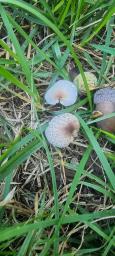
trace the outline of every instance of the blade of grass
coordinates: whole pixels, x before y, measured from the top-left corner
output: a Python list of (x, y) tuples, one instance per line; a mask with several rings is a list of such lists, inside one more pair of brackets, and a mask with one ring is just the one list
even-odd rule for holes
[(92, 131), (87, 125), (83, 119), (79, 116), (78, 117), (80, 122), (89, 140), (95, 151), (96, 152), (99, 159), (102, 165), (109, 180), (113, 188), (114, 190), (115, 188), (115, 176), (111, 168), (109, 163), (98, 143)]
[(79, 214), (77, 213), (73, 214), (65, 215), (65, 217), (61, 222), (61, 224), (69, 224), (77, 222), (79, 222), (79, 221), (84, 223), (84, 222), (88, 221), (86, 222), (91, 222), (91, 221), (99, 219), (99, 220), (102, 219), (110, 218), (115, 217), (115, 209), (109, 209), (111, 210), (96, 211), (92, 213)]
[[(115, 226), (112, 230), (108, 240), (108, 244), (105, 249), (102, 255), (103, 256), (107, 256), (110, 250), (114, 243), (115, 246), (115, 235), (114, 237), (115, 230)], [(113, 247), (113, 249), (114, 249), (114, 248)]]
[[(109, 22), (107, 26), (107, 33), (105, 41), (105, 47), (109, 47), (109, 46), (111, 43), (111, 38), (113, 29), (111, 25), (114, 23), (114, 17), (112, 17)], [(105, 72), (107, 65), (107, 54), (105, 51), (103, 54), (102, 64), (101, 65), (100, 74), (98, 82), (98, 84), (102, 83), (101, 84), (103, 83), (102, 77), (103, 73), (105, 76)]]
[(30, 244), (31, 240), (33, 236), (33, 231), (32, 231), (28, 233), (19, 251), (17, 255), (18, 256), (26, 256), (27, 254), (28, 248)]
[[(92, 57), (85, 51), (84, 50), (83, 54), (86, 59), (87, 63), (96, 71), (99, 76), (100, 74), (100, 69), (98, 68), (97, 67)], [(103, 79), (108, 82), (110, 82), (108, 78), (103, 74), (102, 75)]]
[(52, 9), (53, 14), (54, 13), (58, 11), (63, 5), (64, 4), (64, 0), (59, 1), (61, 2), (56, 3), (56, 4)]
[[(0, 157), (0, 164), (5, 161), (5, 159), (9, 158), (19, 150), (25, 146), (29, 145), (27, 144), (31, 142), (32, 142), (35, 136), (35, 133), (33, 136), (33, 131), (32, 131), (27, 135), (23, 138), (21, 138), (21, 133), (23, 133), (23, 129), (18, 136), (17, 136), (15, 140), (11, 142), (11, 143), (5, 152), (3, 152), (3, 153)], [(39, 133), (41, 129), (42, 131), (43, 132), (46, 127), (46, 125), (41, 126), (39, 129), (37, 129), (38, 134)]]
[(88, 125), (99, 122), (108, 118), (115, 117), (115, 113), (110, 113), (112, 114), (107, 114), (101, 117), (97, 118), (96, 119), (92, 121), (88, 121), (87, 123)]
[(71, 4), (71, 0), (68, 0), (68, 1), (65, 8), (63, 13), (61, 17), (60, 18), (59, 29), (61, 27), (64, 22), (64, 21), (66, 17)]
[(44, 0), (40, 0), (40, 2), (44, 7), (45, 11), (47, 11), (48, 15), (52, 20), (55, 25), (56, 23), (56, 16), (55, 18), (50, 7), (50, 5), (48, 5), (48, 3)]
[(83, 182), (80, 182), (80, 184), (85, 185), (87, 187), (89, 187), (103, 194), (103, 195), (107, 195), (106, 196), (111, 198), (114, 199), (114, 195), (107, 190), (106, 190), (100, 186), (98, 185), (93, 184), (95, 183), (90, 183), (85, 181), (81, 181)]
[[(22, 100), (27, 103), (30, 103), (31, 100), (27, 97), (22, 95), (20, 92), (16, 93), (16, 91), (11, 89), (8, 87), (10, 83), (8, 81), (7, 85), (6, 82), (4, 86), (2, 82), (2, 84), (0, 83), (1, 90), (0, 91), (9, 92), (16, 97)], [(4, 90), (1, 89), (4, 88)], [(39, 107), (41, 106), (39, 105), (38, 105)]]
[(10, 55), (11, 56), (18, 62), (20, 62), (18, 60), (18, 56), (9, 48), (8, 44), (6, 44), (1, 38), (0, 40), (0, 44)]
[[(3, 195), (1, 199), (4, 200), (6, 196), (7, 196), (10, 191), (10, 184), (12, 180), (13, 175), (11, 172), (5, 179), (5, 183), (4, 188)], [(0, 208), (0, 221), (1, 223), (3, 219), (4, 209), (5, 211), (4, 207), (2, 208)]]
[(110, 186), (107, 185), (109, 184), (105, 184), (105, 183), (102, 179), (91, 173), (88, 173), (87, 171), (86, 176), (87, 177), (91, 179), (91, 180), (95, 181), (99, 184), (105, 188), (105, 185), (107, 189), (110, 190), (111, 190)]
[(32, 93), (29, 87), (25, 85), (21, 82), (13, 75), (8, 71), (7, 70), (7, 69), (1, 66), (0, 67), (0, 75), (2, 76), (9, 81), (18, 87), (31, 96), (35, 97), (34, 96), (34, 95), (33, 91)]
[(43, 229), (51, 226), (55, 224), (56, 221), (51, 219), (46, 219), (48, 220), (41, 221), (37, 221), (37, 222), (33, 224), (29, 224), (23, 223), (16, 225), (6, 228), (0, 229), (0, 242), (3, 241), (5, 241), (11, 239), (11, 238), (20, 236), (37, 229), (37, 230), (43, 228)]
[(71, 188), (70, 189), (69, 194), (67, 198), (63, 212), (61, 217), (60, 222), (63, 220), (65, 215), (69, 208), (70, 203), (72, 202), (72, 198), (78, 184), (79, 184), (80, 178), (84, 171), (85, 166), (92, 150), (92, 148), (90, 145), (85, 152), (79, 164), (76, 168), (76, 173), (72, 182)]
[(17, 30), (27, 41), (29, 43), (33, 46), (34, 50), (35, 48), (36, 50), (39, 54), (40, 55), (44, 58), (42, 59), (45, 59), (53, 66), (57, 69), (57, 68), (56, 64), (52, 61), (46, 53), (36, 45), (33, 41), (21, 27), (11, 16), (12, 15), (8, 14), (9, 20), (10, 20), (12, 24)]
[[(42, 221), (36, 221), (36, 223), (32, 224), (23, 223), (8, 227), (4, 228), (6, 227), (0, 229), (0, 242), (8, 240), (14, 237), (17, 237), (25, 234), (32, 231), (33, 230), (44, 229), (48, 227), (52, 226), (56, 224), (56, 220), (53, 220), (49, 218), (49, 219)], [(91, 213), (85, 214), (77, 214), (65, 216), (65, 217), (61, 224), (63, 225), (65, 224), (79, 222), (79, 221), (81, 222), (92, 221), (96, 219), (96, 220), (102, 218), (112, 218), (110, 217), (114, 216), (115, 210), (113, 209), (114, 210), (109, 210), (99, 211)]]
[(92, 44), (91, 46), (93, 47), (97, 50), (99, 50), (105, 53), (109, 54), (113, 56), (115, 56), (115, 49), (111, 47), (104, 45), (100, 45)]
[(88, 226), (89, 227), (93, 230), (100, 236), (104, 239), (107, 240), (108, 240), (108, 238), (107, 234), (103, 232), (101, 228), (96, 224), (91, 223), (87, 222), (86, 223)]
[(31, 154), (35, 152), (43, 146), (41, 142), (40, 143), (38, 139), (35, 140), (27, 145), (27, 146), (23, 147), (25, 148), (23, 149), (18, 152), (0, 167), (0, 180), (4, 178), (11, 173), (14, 169), (25, 161)]
[(109, 9), (105, 14), (102, 20), (96, 27), (94, 30), (94, 31), (87, 39), (82, 41), (80, 44), (80, 46), (84, 46), (86, 44), (90, 41), (91, 41), (92, 38), (106, 25), (110, 18), (114, 13), (115, 11), (115, 7), (114, 2), (110, 7)]
[(26, 74), (26, 79), (28, 83), (29, 86), (31, 82), (31, 73), (26, 59), (24, 55), (24, 53), (23, 53), (18, 40), (17, 40), (16, 36), (13, 31), (10, 21), (8, 19), (6, 12), (0, 3), (0, 13), (3, 20), (4, 24), (6, 28), (10, 39), (13, 44), (14, 48), (15, 48), (16, 54), (18, 57), (18, 61), (19, 61), (23, 71), (24, 71), (25, 76)]
[(77, 8), (76, 21), (74, 22), (77, 22), (78, 21), (83, 10), (84, 2), (84, 0), (78, 0), (77, 6), (78, 4)]
[(0, 61), (0, 65), (7, 65), (7, 66), (16, 64), (16, 61), (12, 60), (8, 60), (4, 58), (1, 58)]
[[(41, 132), (43, 145), (46, 152), (47, 157), (50, 169), (52, 179), (53, 191), (54, 196), (55, 208), (55, 216), (57, 223), (59, 219), (59, 210), (58, 195), (56, 180), (55, 172), (53, 162), (52, 157), (46, 142), (44, 135), (43, 134), (41, 130)], [(54, 249), (54, 253), (56, 256), (58, 255), (59, 239), (59, 228), (56, 224), (55, 229), (55, 238)], [(33, 131), (33, 135), (34, 133), (36, 137), (38, 137), (38, 133), (35, 131)]]

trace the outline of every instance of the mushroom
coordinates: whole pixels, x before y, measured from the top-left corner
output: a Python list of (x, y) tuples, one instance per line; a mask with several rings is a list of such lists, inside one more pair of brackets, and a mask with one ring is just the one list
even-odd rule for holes
[(44, 96), (47, 103), (51, 105), (56, 105), (54, 104), (60, 103), (65, 106), (69, 106), (75, 103), (78, 95), (77, 89), (75, 85), (71, 82), (67, 80), (60, 80), (58, 81), (51, 87), (46, 91), (45, 96)]
[[(107, 87), (109, 88), (104, 88), (97, 91), (94, 95), (94, 102), (96, 105), (96, 111), (93, 112), (94, 116), (95, 114), (95, 112), (99, 112), (100, 117), (101, 116), (115, 112), (115, 88), (111, 88)], [(99, 127), (104, 130), (111, 132), (115, 132), (115, 117), (110, 117), (112, 118), (108, 118), (97, 123), (98, 127)]]
[[(86, 72), (84, 72), (88, 85), (90, 90), (94, 90), (96, 88), (97, 80), (96, 76), (92, 73), (88, 71)], [(73, 81), (78, 87), (81, 92), (86, 92), (86, 88), (85, 88), (83, 79), (82, 78), (81, 74), (77, 75), (76, 75)]]
[(78, 121), (77, 117), (72, 114), (68, 113), (64, 113), (64, 114), (59, 115), (52, 118), (52, 119), (49, 123), (48, 127), (46, 128), (45, 135), (47, 139), (53, 146), (61, 148), (67, 147), (74, 139), (77, 135), (80, 128), (79, 119)]
[[(86, 88), (85, 88), (83, 79), (80, 72), (79, 74), (75, 67), (72, 67), (72, 68), (68, 70), (70, 76), (73, 81), (73, 82), (78, 88), (80, 92), (84, 94), (85, 92), (86, 94)], [(89, 71), (85, 71), (84, 74), (86, 78), (88, 84), (89, 90), (93, 90), (96, 89), (97, 85), (97, 79), (95, 75), (91, 72)]]

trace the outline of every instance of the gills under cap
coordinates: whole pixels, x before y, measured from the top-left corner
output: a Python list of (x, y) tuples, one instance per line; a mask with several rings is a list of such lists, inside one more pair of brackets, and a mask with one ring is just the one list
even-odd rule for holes
[(44, 97), (47, 103), (51, 105), (56, 105), (57, 103), (61, 103), (62, 105), (67, 106), (73, 105), (76, 101), (78, 94), (76, 86), (71, 82), (67, 80), (60, 80), (58, 81), (51, 87), (47, 90)]

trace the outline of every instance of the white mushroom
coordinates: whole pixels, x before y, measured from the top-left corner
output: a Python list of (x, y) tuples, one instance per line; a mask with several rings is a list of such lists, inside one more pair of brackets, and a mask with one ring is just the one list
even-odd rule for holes
[(73, 143), (74, 137), (76, 137), (78, 134), (78, 132), (80, 128), (79, 119), (78, 121), (77, 117), (72, 114), (68, 113), (64, 113), (64, 114), (59, 115), (52, 118), (52, 119), (49, 123), (48, 127), (46, 129), (45, 134), (47, 139), (53, 146), (61, 148), (67, 147), (72, 141)]
[(78, 95), (77, 89), (75, 85), (71, 82), (67, 80), (60, 80), (58, 81), (51, 87), (46, 91), (45, 96), (44, 96), (47, 103), (51, 105), (56, 105), (54, 104), (60, 103), (65, 106), (69, 106), (75, 103)]
[[(92, 73), (87, 71), (88, 72), (84, 72), (88, 85), (90, 90), (91, 90), (95, 89), (97, 84), (97, 80), (96, 76)], [(82, 78), (81, 74), (77, 75), (74, 79), (74, 83), (78, 86), (79, 90), (85, 92), (86, 90), (84, 86), (84, 82)]]

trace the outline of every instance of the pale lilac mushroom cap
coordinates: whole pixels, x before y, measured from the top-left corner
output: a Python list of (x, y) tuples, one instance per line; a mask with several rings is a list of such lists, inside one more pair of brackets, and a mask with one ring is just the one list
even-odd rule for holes
[[(94, 102), (96, 105), (96, 111), (98, 111), (102, 113), (102, 115), (110, 114), (111, 113), (115, 112), (115, 89), (113, 88), (104, 88), (97, 91), (94, 96)], [(115, 132), (115, 118), (113, 115), (113, 117), (105, 119), (97, 123), (98, 126), (104, 130), (111, 132)]]
[(67, 80), (60, 80), (58, 81), (51, 87), (46, 91), (45, 96), (44, 96), (47, 103), (51, 105), (57, 105), (55, 104), (60, 103), (64, 106), (69, 106), (75, 103), (78, 95), (78, 92), (76, 86), (71, 82)]
[(104, 102), (109, 102), (107, 101), (114, 103), (115, 103), (115, 89), (111, 88), (104, 88), (99, 90), (95, 93), (94, 98), (94, 103), (96, 104)]
[(64, 114), (59, 115), (52, 118), (52, 119), (49, 123), (48, 127), (46, 129), (45, 133), (46, 137), (50, 144), (51, 144), (55, 147), (63, 148), (68, 146), (72, 141), (73, 143), (74, 137), (76, 137), (78, 134), (78, 132), (80, 128), (79, 119), (78, 121), (77, 117), (72, 114), (68, 113), (64, 113)]

